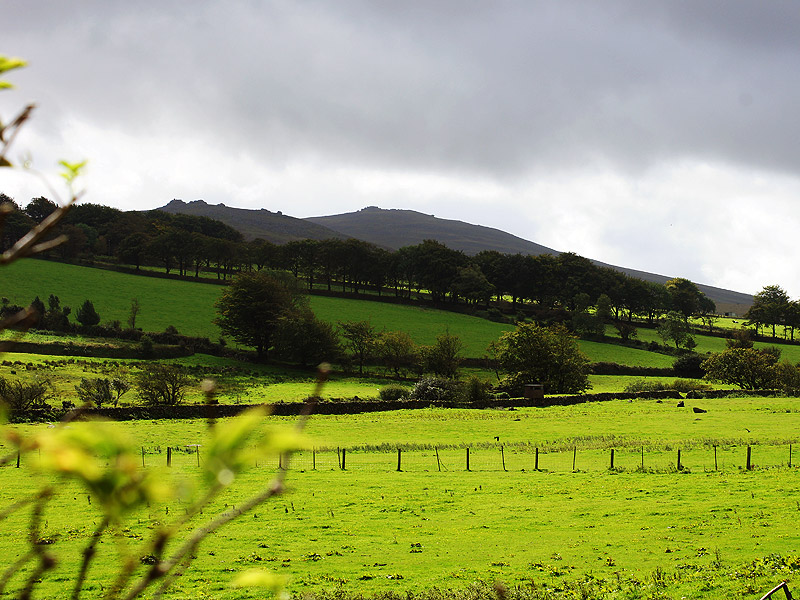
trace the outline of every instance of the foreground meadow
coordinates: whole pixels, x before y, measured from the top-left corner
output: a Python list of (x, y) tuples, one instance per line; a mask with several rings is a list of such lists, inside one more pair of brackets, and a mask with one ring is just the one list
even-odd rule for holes
[[(226, 588), (235, 571), (261, 566), (291, 576), (290, 590), (297, 594), (399, 592), (465, 587), (478, 580), (551, 589), (549, 597), (622, 598), (750, 598), (783, 579), (800, 582), (800, 540), (795, 523), (800, 515), (800, 472), (789, 464), (789, 447), (800, 428), (800, 415), (794, 399), (726, 399), (702, 401), (707, 413), (699, 415), (670, 403), (616, 401), (567, 407), (510, 411), (434, 409), (313, 418), (308, 429), (318, 449), (305, 451), (295, 459), (288, 493), (221, 529), (199, 549), (194, 567), (181, 577), (170, 598), (258, 598), (260, 594)], [(208, 427), (203, 420), (116, 423), (115, 427), (143, 448), (146, 467), (179, 478), (190, 487), (199, 474)], [(100, 516), (85, 493), (66, 483), (47, 510), (45, 533), (63, 558), (42, 591), (53, 598), (77, 568), (77, 556)], [(102, 559), (88, 575), (93, 589), (99, 592), (119, 543), (132, 549), (158, 525), (183, 513), (183, 501), (144, 508), (100, 547)], [(268, 482), (278, 458), (251, 467), (195, 524), (236, 505)], [(36, 454), (26, 455), (19, 470), (13, 464), (0, 469), (0, 507), (33, 492), (40, 478), (35, 474)], [(19, 541), (26, 533), (23, 515), (13, 515), (0, 528), (0, 550), (10, 561), (22, 551)], [(752, 445), (755, 469), (744, 469), (745, 446)], [(265, 426), (289, 426), (292, 419), (268, 418)], [(177, 448), (170, 469), (165, 466), (166, 446)], [(342, 470), (336, 448), (348, 449), (346, 470)], [(683, 449), (683, 470), (674, 466), (676, 449)], [(609, 449), (617, 449), (616, 469), (609, 469)], [(539, 470), (534, 470), (534, 447), (541, 448)], [(467, 446), (473, 451), (470, 472), (464, 462)], [(14, 426), (27, 433), (47, 424)], [(397, 472), (397, 447), (402, 447), (402, 470)]]

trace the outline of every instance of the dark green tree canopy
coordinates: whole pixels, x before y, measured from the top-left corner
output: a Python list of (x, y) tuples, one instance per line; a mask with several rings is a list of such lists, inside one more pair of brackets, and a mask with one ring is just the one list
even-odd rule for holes
[(272, 336), (278, 325), (280, 318), (289, 311), (303, 305), (303, 298), (291, 284), (279, 275), (263, 271), (238, 274), (222, 293), (216, 305), (218, 315), (214, 322), (221, 328), (223, 332), (243, 344), (255, 347), (259, 357), (266, 357), (272, 342)]
[(490, 348), (498, 362), (499, 368), (505, 375), (502, 385), (515, 394), (522, 394), (524, 384), (535, 383), (543, 383), (546, 393), (580, 393), (589, 388), (588, 373), (589, 359), (580, 349), (575, 339), (564, 326), (544, 327), (534, 323), (520, 323), (515, 330), (504, 333)]

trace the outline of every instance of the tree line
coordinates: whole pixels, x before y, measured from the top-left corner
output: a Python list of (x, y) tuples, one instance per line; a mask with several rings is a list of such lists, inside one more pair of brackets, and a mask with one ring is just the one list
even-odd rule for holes
[[(662, 285), (636, 278), (572, 253), (532, 255), (507, 254), (487, 249), (472, 257), (432, 239), (393, 251), (356, 239), (298, 240), (279, 245), (260, 239), (245, 241), (239, 232), (215, 219), (156, 211), (124, 211), (94, 203), (73, 206), (57, 232), (69, 238), (50, 253), (64, 260), (106, 260), (135, 267), (158, 267), (168, 273), (198, 277), (209, 273), (226, 280), (236, 273), (264, 270), (286, 270), (308, 287), (352, 293), (392, 294), (400, 298), (425, 298), (440, 304), (465, 304), (489, 311), (492, 302), (502, 301), (512, 312), (534, 306), (541, 310), (563, 309), (577, 315), (592, 307), (603, 307), (612, 321), (632, 321), (636, 316), (652, 323), (673, 309), (687, 318), (693, 315), (707, 318), (711, 330), (715, 305), (693, 283), (680, 277)], [(23, 209), (7, 196), (0, 193), (0, 202), (10, 202), (16, 210), (7, 218), (0, 242), (4, 250), (56, 208), (55, 203), (43, 197), (33, 199)]]

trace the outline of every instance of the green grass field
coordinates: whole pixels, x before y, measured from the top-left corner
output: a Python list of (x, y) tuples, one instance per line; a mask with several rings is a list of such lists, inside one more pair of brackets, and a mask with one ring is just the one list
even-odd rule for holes
[[(136, 323), (146, 331), (162, 331), (171, 324), (186, 335), (203, 336), (216, 341), (221, 331), (212, 323), (215, 316), (214, 304), (221, 291), (219, 286), (206, 283), (184, 282), (137, 276), (90, 268), (36, 260), (22, 260), (0, 271), (0, 288), (11, 303), (28, 304), (37, 294), (45, 303), (50, 293), (58, 295), (64, 305), (73, 306), (73, 312), (87, 299), (91, 299), (104, 322), (114, 320), (127, 321), (131, 299), (137, 298), (142, 308)], [(469, 357), (485, 356), (488, 344), (512, 326), (451, 312), (358, 300), (311, 296), (310, 301), (312, 308), (319, 317), (330, 322), (369, 319), (378, 330), (405, 330), (420, 344), (431, 344), (439, 334), (447, 331), (460, 337), (464, 345), (463, 354)], [(641, 366), (669, 367), (674, 359), (670, 356), (622, 346), (582, 340), (579, 344), (592, 361), (602, 361)], [(696, 335), (699, 351), (720, 351), (724, 346), (724, 339)], [(782, 346), (786, 358), (800, 362), (800, 346)], [(641, 328), (638, 337), (645, 341), (657, 340), (656, 331)]]
[[(788, 443), (795, 441), (800, 419), (795, 399), (728, 399), (702, 401), (709, 412), (700, 416), (669, 403), (616, 401), (567, 407), (510, 411), (423, 410), (363, 415), (313, 417), (308, 431), (319, 444), (349, 448), (346, 472), (321, 454), (313, 471), (308, 450), (299, 457), (290, 478), (290, 492), (219, 531), (198, 550), (195, 565), (179, 582), (170, 598), (257, 598), (259, 594), (225, 588), (235, 572), (256, 566), (291, 575), (290, 591), (299, 595), (320, 591), (362, 593), (465, 587), (476, 580), (502, 580), (511, 585), (535, 584), (564, 590), (566, 598), (751, 598), (783, 579), (799, 582), (800, 540), (796, 530), (800, 471), (788, 467)], [(99, 515), (84, 494), (70, 485), (63, 485), (45, 516), (45, 532), (62, 558), (55, 572), (45, 580), (44, 596), (53, 597), (78, 566), (74, 555), (87, 540)], [(206, 443), (206, 424), (200, 420), (116, 424), (146, 450), (147, 469), (164, 469), (164, 447)], [(267, 482), (277, 460), (251, 467), (201, 518), (206, 519), (241, 501)], [(140, 509), (129, 526), (118, 532), (125, 545), (136, 545), (155, 525), (181, 513), (182, 502)], [(35, 453), (25, 457), (22, 468), (0, 467), (0, 507), (31, 491), (39, 479), (27, 469), (37, 461)], [(26, 535), (22, 515), (14, 515), (0, 527), (0, 550), (10, 561), (22, 551), (18, 540)], [(170, 473), (190, 483), (198, 471), (195, 455), (176, 452)], [(593, 595), (579, 596), (573, 586), (589, 580), (604, 583)], [(95, 593), (109, 570), (100, 563), (88, 576)], [(743, 470), (744, 447), (753, 443), (756, 470)], [(677, 448), (683, 448), (686, 471), (679, 472), (669, 464)], [(404, 444), (404, 470), (397, 473), (394, 445)], [(103, 562), (112, 560), (115, 544), (110, 540), (99, 549)], [(464, 445), (473, 446), (472, 472), (464, 470)], [(540, 471), (531, 469), (533, 445), (541, 446)], [(608, 449), (616, 448), (619, 471), (608, 470)], [(720, 445), (720, 470), (714, 471), (712, 443)], [(504, 444), (508, 471), (502, 471), (498, 445)], [(638, 469), (641, 445), (646, 449), (646, 470)], [(439, 472), (431, 444), (437, 446), (444, 469)], [(571, 472), (572, 447), (577, 447), (577, 472)], [(290, 426), (292, 419), (271, 418), (273, 424)], [(16, 425), (27, 432), (46, 425)]]

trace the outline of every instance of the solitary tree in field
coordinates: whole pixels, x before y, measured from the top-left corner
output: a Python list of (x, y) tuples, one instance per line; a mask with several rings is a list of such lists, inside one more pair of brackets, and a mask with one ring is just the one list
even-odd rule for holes
[(497, 341), (491, 344), (490, 349), (498, 361), (499, 368), (505, 375), (502, 384), (515, 394), (521, 394), (524, 384), (543, 383), (546, 393), (580, 393), (589, 388), (588, 373), (589, 358), (580, 350), (575, 339), (563, 325), (547, 328), (534, 323), (520, 323), (514, 331), (504, 332)]
[(272, 344), (272, 337), (282, 316), (300, 304), (300, 296), (288, 283), (264, 270), (250, 273), (242, 273), (236, 276), (231, 283), (222, 293), (215, 305), (218, 315), (214, 322), (227, 334), (243, 344), (255, 347), (259, 357), (267, 357), (269, 349)]

